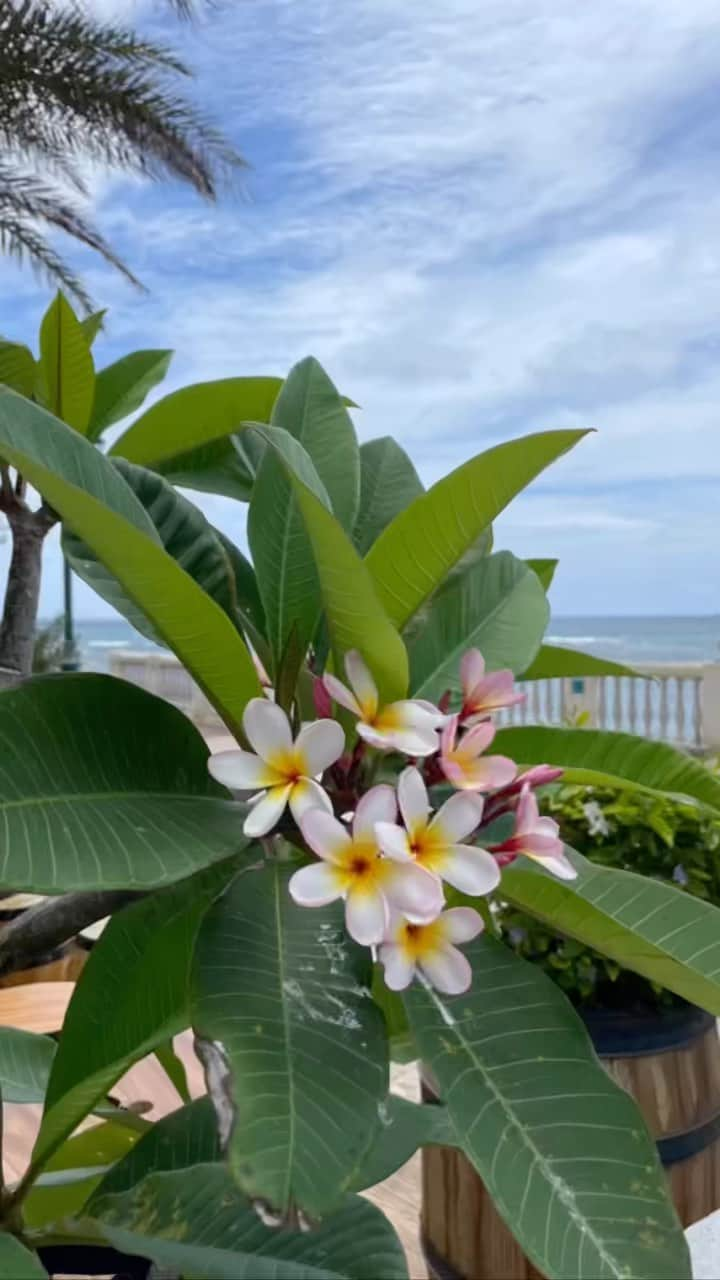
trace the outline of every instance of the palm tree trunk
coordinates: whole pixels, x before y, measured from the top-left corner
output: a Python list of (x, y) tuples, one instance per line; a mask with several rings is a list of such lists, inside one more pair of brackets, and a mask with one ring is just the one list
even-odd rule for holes
[(7, 688), (31, 674), (41, 578), (43, 541), (54, 520), (43, 508), (34, 513), (22, 504), (5, 512), (12, 535), (12, 553), (6, 588), (2, 619), (0, 623), (0, 688)]

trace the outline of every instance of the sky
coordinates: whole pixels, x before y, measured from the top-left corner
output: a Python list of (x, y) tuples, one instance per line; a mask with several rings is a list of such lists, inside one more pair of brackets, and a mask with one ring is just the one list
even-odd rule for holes
[[(233, 374), (285, 373), (295, 360), (312, 353), (360, 408), (354, 416), (361, 440), (392, 433), (410, 453), (428, 485), (472, 455), (503, 439), (549, 428), (587, 426), (596, 431), (512, 504), (496, 525), (496, 544), (523, 556), (560, 557), (551, 603), (556, 615), (720, 614), (720, 436), (720, 27), (715, 0), (604, 0), (599, 6), (546, 0), (220, 0), (191, 26), (177, 23), (160, 4), (102, 0), (106, 12), (122, 10), (146, 31), (173, 43), (195, 70), (195, 100), (221, 125), (249, 163), (237, 190), (212, 207), (175, 184), (154, 185), (93, 174), (93, 215), (150, 291), (140, 295), (84, 251), (65, 246), (99, 304), (110, 308), (106, 333), (95, 347), (99, 366), (139, 347), (171, 347), (177, 352), (165, 389)], [(50, 295), (47, 286), (0, 258), (0, 333), (31, 342)], [(60, 553), (52, 543), (46, 553), (41, 612), (48, 617), (60, 606)], [(245, 510), (210, 498), (204, 508), (241, 542)], [(78, 613), (100, 618), (108, 609), (88, 588), (78, 588)], [(0, 573), (9, 550), (0, 546)]]

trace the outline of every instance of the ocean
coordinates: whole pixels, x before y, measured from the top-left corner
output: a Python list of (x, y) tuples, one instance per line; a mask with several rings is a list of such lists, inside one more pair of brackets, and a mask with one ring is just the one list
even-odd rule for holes
[[(699, 617), (553, 617), (546, 636), (548, 642), (580, 649), (596, 655), (631, 663), (674, 661), (681, 662), (706, 661), (720, 661), (720, 615)], [(76, 629), (84, 668), (94, 670), (107, 670), (113, 649), (154, 649), (153, 645), (121, 619), (108, 620), (77, 620)]]

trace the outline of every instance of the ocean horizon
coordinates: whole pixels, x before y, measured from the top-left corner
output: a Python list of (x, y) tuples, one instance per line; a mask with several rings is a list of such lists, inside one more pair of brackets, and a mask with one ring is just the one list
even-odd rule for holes
[[(551, 619), (546, 636), (546, 642), (582, 649), (597, 656), (628, 662), (720, 662), (720, 614), (700, 616), (624, 616), (558, 616)], [(158, 648), (122, 619), (78, 619), (74, 622), (84, 668), (107, 671), (113, 649), (151, 650)]]

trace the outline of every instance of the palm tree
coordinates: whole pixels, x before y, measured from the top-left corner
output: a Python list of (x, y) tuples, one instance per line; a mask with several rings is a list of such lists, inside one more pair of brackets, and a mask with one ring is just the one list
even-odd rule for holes
[[(136, 284), (132, 272), (78, 207), (77, 197), (86, 194), (81, 172), (83, 163), (94, 162), (149, 177), (181, 179), (206, 198), (215, 199), (219, 180), (243, 162), (230, 145), (175, 88), (175, 80), (190, 73), (170, 49), (142, 39), (130, 29), (98, 21), (81, 10), (49, 0), (0, 0), (0, 250), (30, 263), (88, 307), (91, 303), (80, 280), (46, 237), (50, 229), (57, 228), (96, 251)], [(180, 17), (189, 14), (192, 0), (168, 0)]]

